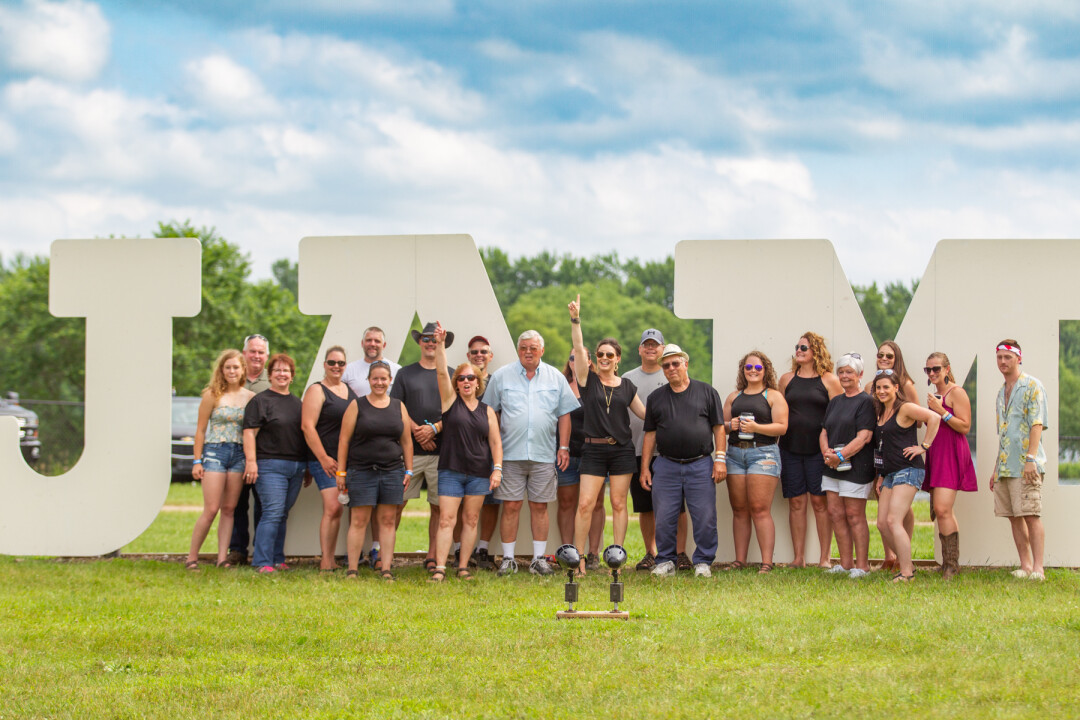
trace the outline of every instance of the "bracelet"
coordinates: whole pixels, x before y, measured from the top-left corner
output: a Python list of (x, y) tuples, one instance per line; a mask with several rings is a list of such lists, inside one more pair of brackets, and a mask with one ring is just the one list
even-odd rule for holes
[(438, 434), (439, 432), (437, 428), (436, 429), (435, 424), (429, 421), (425, 421), (425, 425), (430, 426), (433, 431), (433, 433)]
[(572, 324), (580, 324), (580, 318), (571, 318), (571, 320), (570, 320)]
[(340, 471), (340, 470), (335, 472), (336, 477), (346, 477), (347, 473), (344, 471)]
[(1026, 455), (1025, 458), (1026, 462), (1030, 462), (1035, 463), (1036, 461), (1035, 457), (1034, 457), (1030, 455)]
[(413, 471), (408, 469), (406, 470), (405, 471), (405, 475), (410, 477), (413, 476)]
[(840, 450), (836, 450), (835, 453), (841, 462), (844, 462), (845, 460), (844, 456)]
[(558, 450), (562, 451), (564, 450), (568, 452), (570, 448), (567, 446), (559, 446)]
[(499, 470), (501, 473), (502, 469), (502, 466), (498, 464), (497, 464), (493, 466), (493, 470)]
[(946, 411), (942, 416), (942, 421), (947, 423), (955, 416), (950, 412)]
[(198, 465), (203, 463), (202, 459), (193, 459), (192, 462), (193, 465)]
[(931, 445), (932, 444), (925, 441), (921, 443), (921, 447), (925, 450), (929, 450)]

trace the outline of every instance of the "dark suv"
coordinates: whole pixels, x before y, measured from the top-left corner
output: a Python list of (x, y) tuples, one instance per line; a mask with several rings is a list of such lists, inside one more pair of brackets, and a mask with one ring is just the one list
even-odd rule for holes
[(39, 419), (36, 413), (20, 406), (18, 393), (8, 391), (6, 399), (0, 399), (0, 416), (14, 416), (19, 424), (19, 431), (20, 445), (24, 458), (28, 464), (34, 464), (40, 459), (41, 451), (41, 443), (39, 437)]
[(200, 397), (172, 396), (172, 448), (171, 457), (173, 482), (192, 481), (191, 472), (192, 468), (194, 437), (197, 424)]

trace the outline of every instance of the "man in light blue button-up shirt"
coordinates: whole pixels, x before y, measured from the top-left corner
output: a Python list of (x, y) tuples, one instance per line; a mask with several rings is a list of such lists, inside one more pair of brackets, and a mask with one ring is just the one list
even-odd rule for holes
[(566, 468), (569, 458), (567, 445), (570, 429), (569, 413), (580, 406), (566, 379), (556, 368), (541, 362), (545, 343), (538, 332), (530, 330), (519, 336), (517, 346), (519, 360), (496, 371), (490, 378), (482, 400), (500, 414), (500, 428), (503, 446), (503, 479), (494, 496), (503, 501), (501, 528), (503, 556), (499, 569), (500, 575), (516, 572), (515, 551), (520, 509), (527, 496), (529, 502), (533, 542), (533, 558), (529, 572), (544, 575), (554, 572), (544, 558), (549, 524), (547, 505), (556, 499), (557, 484), (556, 467)]

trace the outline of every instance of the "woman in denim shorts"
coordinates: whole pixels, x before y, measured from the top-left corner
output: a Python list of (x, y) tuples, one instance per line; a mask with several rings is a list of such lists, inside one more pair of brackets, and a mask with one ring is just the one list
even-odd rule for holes
[(752, 526), (756, 532), (762, 561), (758, 574), (772, 572), (775, 541), (775, 528), (771, 514), (772, 500), (780, 477), (781, 461), (777, 440), (787, 429), (788, 407), (784, 396), (778, 389), (774, 367), (766, 355), (758, 350), (743, 356), (738, 365), (736, 390), (727, 397), (724, 407), (725, 426), (728, 431), (727, 452), (727, 487), (733, 513), (733, 531), (736, 557), (731, 569), (746, 568)]
[(342, 418), (347, 407), (357, 397), (354, 391), (341, 380), (346, 364), (346, 354), (341, 346), (333, 346), (327, 350), (324, 359), (324, 380), (310, 386), (304, 394), (301, 425), (309, 451), (308, 472), (314, 479), (321, 496), (323, 511), (320, 523), (321, 570), (329, 572), (338, 568), (335, 558), (342, 508), (336, 483), (337, 455)]
[(193, 479), (201, 481), (203, 496), (203, 510), (194, 527), (186, 567), (190, 570), (198, 570), (198, 553), (219, 510), (221, 514), (218, 526), (218, 552), (217, 567), (231, 567), (226, 560), (234, 519), (234, 512), (243, 484), (244, 457), (241, 428), (245, 407), (254, 394), (244, 386), (246, 375), (246, 361), (240, 350), (228, 349), (219, 354), (210, 381), (202, 393), (194, 442)]
[[(941, 417), (906, 399), (902, 390), (898, 373), (891, 369), (878, 370), (872, 385), (872, 395), (877, 418), (877, 425), (873, 442), (875, 449), (874, 461), (878, 476), (875, 484), (879, 497), (877, 524), (884, 545), (892, 550), (898, 558), (899, 570), (893, 577), (893, 582), (908, 582), (914, 577), (910, 539), (904, 527), (904, 517), (910, 510), (915, 494), (922, 486), (925, 476), (923, 457), (938, 432)], [(917, 425), (920, 421), (928, 426), (924, 441), (921, 445), (917, 442)]]

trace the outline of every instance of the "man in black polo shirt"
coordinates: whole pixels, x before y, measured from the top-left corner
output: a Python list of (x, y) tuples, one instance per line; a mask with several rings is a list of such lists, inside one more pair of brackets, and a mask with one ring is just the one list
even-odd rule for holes
[[(657, 564), (651, 573), (659, 578), (675, 574), (677, 524), (684, 498), (692, 521), (696, 547), (693, 558), (695, 576), (709, 577), (718, 546), (715, 486), (726, 478), (726, 437), (724, 432), (722, 402), (713, 386), (688, 378), (688, 356), (678, 345), (668, 344), (662, 356), (661, 366), (669, 384), (654, 391), (648, 398), (644, 426), (640, 480), (643, 487), (652, 491), (656, 530)], [(660, 451), (650, 470), (649, 463), (654, 446)]]

